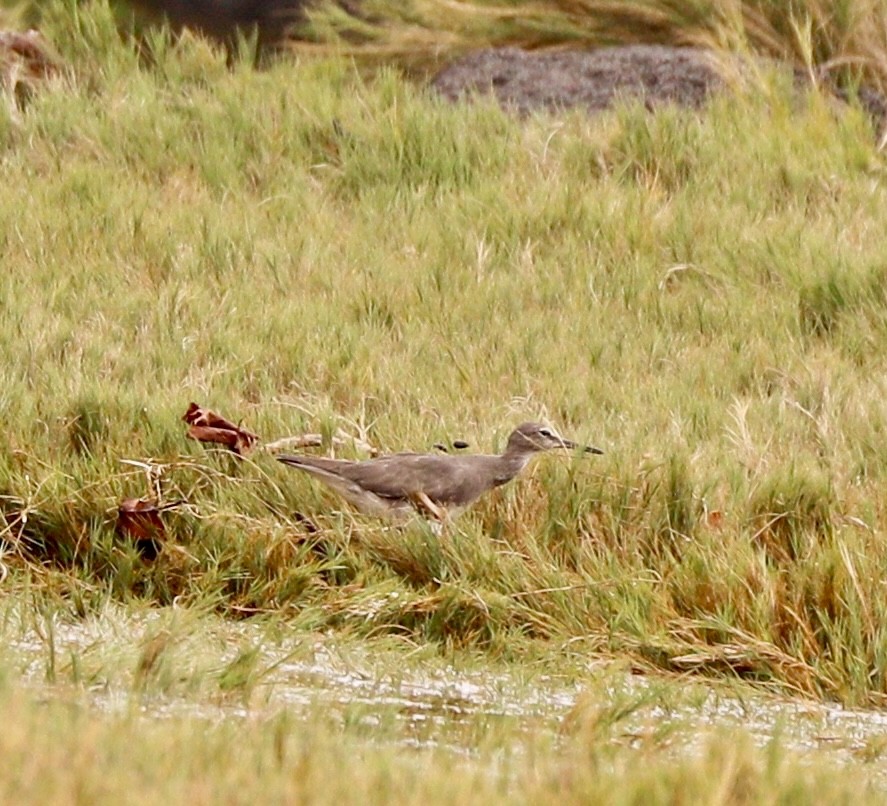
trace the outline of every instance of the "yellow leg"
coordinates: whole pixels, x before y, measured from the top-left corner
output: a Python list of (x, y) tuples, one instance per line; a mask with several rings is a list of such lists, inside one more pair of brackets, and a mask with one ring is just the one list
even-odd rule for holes
[(422, 513), (426, 513), (442, 523), (447, 523), (449, 520), (446, 509), (436, 504), (423, 492), (418, 492), (413, 497), (413, 505)]

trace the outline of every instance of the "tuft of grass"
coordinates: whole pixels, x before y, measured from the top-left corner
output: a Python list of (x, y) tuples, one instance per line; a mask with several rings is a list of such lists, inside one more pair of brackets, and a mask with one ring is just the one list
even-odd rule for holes
[(810, 556), (813, 546), (820, 541), (829, 541), (834, 535), (833, 522), (835, 503), (828, 479), (823, 473), (791, 465), (762, 480), (749, 501), (750, 512), (753, 522), (759, 525), (754, 537), (762, 543), (768, 555), (777, 560), (802, 561)]

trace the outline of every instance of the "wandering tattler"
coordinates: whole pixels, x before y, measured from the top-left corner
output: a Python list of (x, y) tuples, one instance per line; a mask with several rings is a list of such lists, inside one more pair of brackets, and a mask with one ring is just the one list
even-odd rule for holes
[(360, 512), (402, 521), (417, 511), (442, 521), (455, 517), (487, 491), (508, 482), (520, 473), (534, 454), (554, 449), (602, 454), (599, 448), (581, 446), (560, 436), (547, 425), (528, 421), (511, 432), (505, 451), (500, 455), (461, 455), (400, 453), (362, 461), (353, 461), (304, 456), (280, 455), (278, 461), (305, 471), (319, 479), (340, 494)]

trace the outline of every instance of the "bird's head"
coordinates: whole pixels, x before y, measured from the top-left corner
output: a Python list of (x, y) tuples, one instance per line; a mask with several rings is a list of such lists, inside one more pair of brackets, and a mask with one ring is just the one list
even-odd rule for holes
[(515, 429), (510, 436), (507, 444), (506, 453), (513, 454), (526, 454), (557, 449), (572, 451), (580, 450), (585, 453), (602, 454), (603, 451), (595, 447), (580, 445), (559, 435), (552, 427), (536, 422), (528, 422), (522, 424)]

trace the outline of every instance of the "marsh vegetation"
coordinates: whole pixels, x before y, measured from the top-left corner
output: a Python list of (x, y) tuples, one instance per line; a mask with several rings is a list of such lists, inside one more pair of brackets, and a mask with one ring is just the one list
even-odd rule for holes
[[(430, 663), (490, 673), (564, 675), (587, 692), (565, 750), (544, 731), (524, 751), (540, 762), (498, 779), (493, 766), (426, 749), (408, 760), (369, 732), (315, 719), (295, 723), (284, 706), (235, 719), (177, 715), (165, 721), (101, 713), (84, 693), (116, 674), (131, 704), (162, 681), (188, 694), (189, 662), (164, 638), (85, 673), (82, 652), (52, 658), (47, 708), (10, 651), (2, 690), (5, 754), (28, 772), (5, 793), (11, 800), (39, 783), (50, 800), (81, 791), (110, 800), (133, 784), (161, 797), (215, 798), (240, 786), (245, 797), (504, 799), (611, 794), (615, 800), (660, 799), (685, 786), (690, 801), (751, 802), (828, 792), (836, 798), (876, 797), (866, 774), (837, 777), (829, 761), (811, 769), (780, 745), (716, 734), (698, 753), (676, 752), (650, 718), (651, 744), (620, 741), (599, 661), (670, 683), (653, 696), (666, 703), (689, 680), (852, 706), (881, 707), (887, 695), (885, 492), (885, 267), (880, 237), (887, 224), (884, 158), (865, 113), (812, 90), (801, 98), (783, 76), (762, 71), (696, 112), (626, 103), (593, 119), (579, 112), (517, 119), (487, 101), (451, 106), (389, 67), (368, 76), (344, 58), (303, 56), (255, 70), (194, 37), (151, 33), (150, 55), (121, 39), (107, 7), (57, 4), (44, 13), (44, 31), (66, 66), (20, 109), (0, 109), (0, 300), (0, 519), (6, 622), (38, 625), (103, 617), (111, 609), (191, 613), (200, 627), (249, 619), (311, 642), (397, 646), (390, 664), (419, 669)], [(387, 453), (462, 438), (476, 450), (497, 450), (517, 422), (543, 418), (607, 452), (592, 462), (544, 456), (523, 479), (485, 497), (443, 537), (418, 522), (400, 530), (354, 516), (337, 499), (258, 449), (242, 457), (186, 439), (181, 416), (192, 399), (213, 406), (266, 440), (312, 431), (340, 456), (359, 457), (367, 444)], [(194, 677), (194, 700), (245, 696), (266, 667), (255, 640)], [(155, 495), (178, 506), (163, 513), (165, 541), (153, 560), (114, 529), (120, 500)], [(59, 746), (85, 760), (46, 778)], [(852, 763), (876, 768), (882, 749), (872, 740)], [(483, 755), (486, 728), (469, 729), (464, 746)], [(86, 762), (96, 756), (124, 772), (113, 782)], [(357, 789), (334, 777), (345, 757), (353, 766)], [(519, 729), (496, 732), (498, 748), (512, 747)]]

